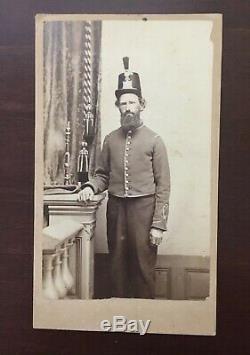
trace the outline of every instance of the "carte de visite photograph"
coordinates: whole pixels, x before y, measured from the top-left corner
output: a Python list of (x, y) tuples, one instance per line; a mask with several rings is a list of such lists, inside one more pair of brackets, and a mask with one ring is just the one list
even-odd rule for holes
[(219, 139), (222, 38), (222, 16), (218, 14), (162, 15), (49, 15), (37, 14), (36, 19), (36, 118), (34, 258), (33, 324), (34, 328), (131, 332), (141, 334), (150, 333), (216, 335), (216, 290)]

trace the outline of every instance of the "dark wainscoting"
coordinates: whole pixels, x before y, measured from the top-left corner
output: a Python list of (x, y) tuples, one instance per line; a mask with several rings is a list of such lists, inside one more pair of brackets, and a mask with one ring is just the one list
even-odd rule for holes
[[(156, 285), (155, 296), (157, 299), (192, 300), (202, 300), (209, 296), (209, 264), (210, 260), (209, 257), (178, 255), (159, 255), (155, 271), (156, 277)], [(108, 255), (99, 253), (95, 255), (95, 277), (94, 288), (95, 298), (106, 298), (110, 297), (109, 293), (110, 287), (110, 277), (108, 271)]]

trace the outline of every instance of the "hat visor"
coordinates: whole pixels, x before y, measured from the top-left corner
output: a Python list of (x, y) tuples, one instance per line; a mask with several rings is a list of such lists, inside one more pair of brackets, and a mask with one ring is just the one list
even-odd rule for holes
[(139, 97), (141, 97), (141, 91), (137, 89), (132, 89), (133, 88), (129, 89), (119, 89), (115, 91), (115, 94), (118, 100), (122, 94), (131, 93), (135, 94)]

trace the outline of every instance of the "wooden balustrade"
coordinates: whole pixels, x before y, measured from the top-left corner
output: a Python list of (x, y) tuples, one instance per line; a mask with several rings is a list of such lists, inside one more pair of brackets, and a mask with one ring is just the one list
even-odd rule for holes
[(83, 228), (83, 224), (68, 220), (65, 224), (63, 222), (49, 226), (43, 229), (43, 292), (45, 297), (49, 299), (62, 299), (67, 297), (73, 289), (75, 279), (69, 267), (69, 250), (76, 244), (76, 240)]
[(51, 299), (75, 298), (80, 299), (93, 299), (94, 287), (94, 233), (96, 221), (96, 212), (106, 194), (95, 195), (92, 201), (85, 203), (77, 201), (77, 194), (50, 194), (44, 196), (44, 206), (47, 211), (48, 221), (48, 226), (43, 229), (43, 289), (45, 297)]

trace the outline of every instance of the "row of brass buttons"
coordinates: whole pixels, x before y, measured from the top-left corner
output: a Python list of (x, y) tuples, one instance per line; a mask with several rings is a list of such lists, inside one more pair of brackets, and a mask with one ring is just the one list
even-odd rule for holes
[(129, 146), (131, 143), (131, 133), (133, 132), (129, 131), (128, 130), (127, 141), (126, 139), (125, 156), (125, 165), (124, 163), (125, 167), (125, 196), (128, 192), (129, 188), (128, 183), (129, 183), (128, 178), (129, 174), (128, 173), (128, 165), (127, 167), (128, 161), (128, 151), (130, 150)]

